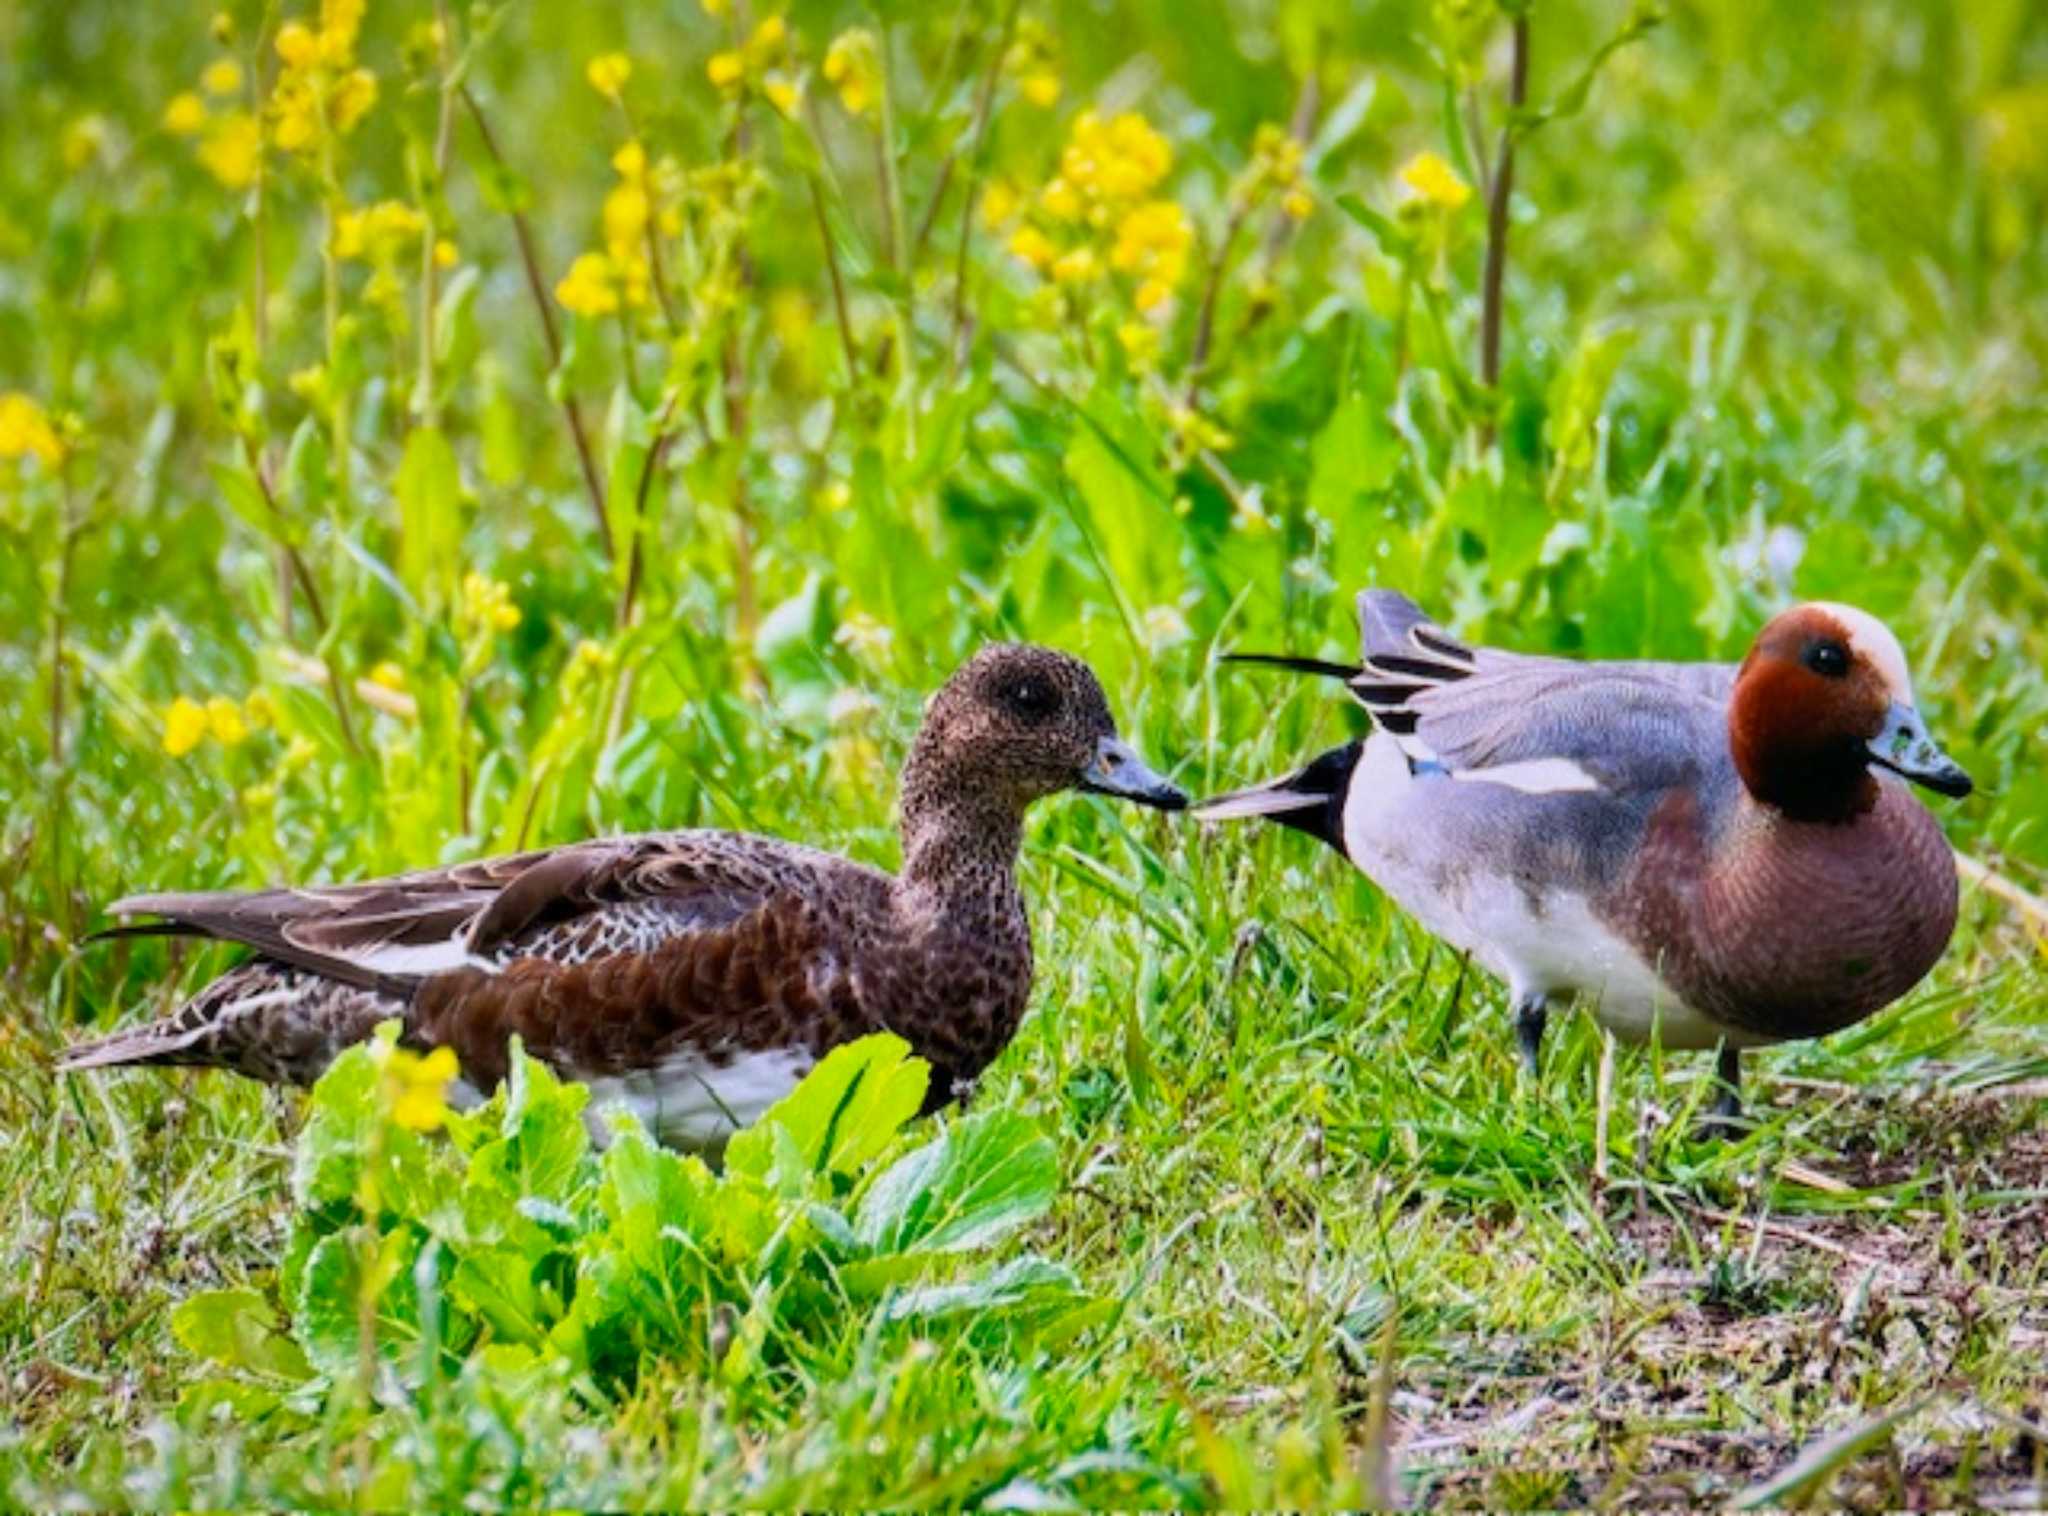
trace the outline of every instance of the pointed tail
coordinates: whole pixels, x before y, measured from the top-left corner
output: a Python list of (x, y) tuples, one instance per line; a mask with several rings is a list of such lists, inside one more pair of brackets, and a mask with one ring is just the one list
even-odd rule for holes
[(1347, 856), (1342, 821), (1351, 781), (1363, 748), (1363, 740), (1357, 740), (1322, 754), (1304, 768), (1262, 784), (1212, 797), (1197, 804), (1190, 813), (1198, 820), (1215, 821), (1257, 816), (1313, 835)]

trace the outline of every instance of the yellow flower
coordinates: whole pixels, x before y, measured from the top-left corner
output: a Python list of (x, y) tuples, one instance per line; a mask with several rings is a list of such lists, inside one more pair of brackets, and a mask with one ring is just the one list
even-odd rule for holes
[(241, 88), (243, 75), (240, 65), (233, 59), (221, 58), (208, 65), (201, 75), (201, 84), (206, 93), (221, 97), (235, 95)]
[(840, 34), (831, 44), (821, 67), (822, 76), (837, 89), (843, 108), (852, 115), (864, 115), (877, 104), (880, 86), (878, 45), (874, 33), (864, 28), (852, 28)]
[(1282, 199), (1282, 208), (1285, 214), (1296, 220), (1306, 219), (1314, 209), (1314, 198), (1306, 191), (1299, 188), (1295, 188), (1288, 191)]
[(323, 60), (338, 66), (345, 66), (352, 60), (354, 47), (366, 6), (366, 0), (321, 0), (321, 16), (320, 49)]
[(509, 587), (478, 572), (471, 571), (463, 581), (461, 619), (473, 628), (504, 632), (516, 629), (522, 618), (518, 607), (511, 604)]
[(276, 52), (287, 67), (296, 70), (309, 68), (318, 61), (320, 48), (318, 39), (304, 23), (295, 20), (286, 23), (281, 27), (275, 41)]
[(104, 118), (96, 114), (89, 114), (79, 118), (68, 127), (63, 137), (62, 152), (67, 166), (74, 169), (81, 168), (98, 155), (107, 138), (107, 125)]
[(601, 316), (618, 312), (620, 299), (612, 274), (610, 261), (604, 254), (586, 253), (576, 258), (569, 272), (558, 284), (555, 291), (558, 301), (572, 313), (588, 316)]
[(1057, 258), (1051, 267), (1051, 276), (1056, 283), (1080, 283), (1090, 281), (1099, 275), (1100, 269), (1093, 249), (1084, 246), (1072, 249)]
[(1111, 265), (1120, 272), (1133, 274), (1171, 286), (1179, 282), (1184, 273), (1193, 237), (1192, 225), (1180, 204), (1170, 200), (1150, 200), (1125, 213), (1116, 224), (1116, 239), (1110, 257)]
[(1141, 321), (1127, 321), (1120, 325), (1118, 331), (1119, 342), (1134, 365), (1140, 367), (1148, 367), (1158, 353), (1161, 337), (1160, 331), (1149, 323)]
[(737, 86), (744, 76), (744, 64), (739, 52), (723, 51), (710, 56), (706, 68), (707, 76), (713, 85), (723, 90)]
[(999, 178), (990, 182), (982, 191), (981, 212), (984, 225), (992, 230), (1006, 223), (1016, 211), (1020, 198), (1017, 188), (1009, 179)]
[(1062, 154), (1060, 174), (1089, 201), (1134, 203), (1142, 198), (1169, 173), (1173, 162), (1171, 145), (1136, 112), (1126, 112), (1106, 123), (1091, 109), (1076, 119)]
[(1085, 214), (1080, 195), (1070, 183), (1060, 178), (1054, 178), (1042, 190), (1039, 197), (1041, 205), (1048, 214), (1059, 220), (1072, 221), (1080, 219)]
[(191, 698), (180, 695), (166, 710), (161, 745), (164, 752), (172, 758), (181, 758), (197, 748), (206, 736), (209, 726), (208, 712)]
[(1011, 253), (1042, 272), (1050, 266), (1057, 256), (1057, 251), (1045, 234), (1036, 228), (1028, 225), (1020, 228), (1010, 240), (1009, 249)]
[(1172, 287), (1159, 279), (1148, 279), (1141, 282), (1134, 295), (1134, 304), (1139, 311), (1148, 313), (1156, 309), (1171, 297)]
[(1020, 88), (1025, 99), (1040, 109), (1051, 109), (1059, 100), (1062, 90), (1061, 82), (1058, 75), (1048, 70), (1042, 70), (1028, 75), (1022, 81)]
[(374, 106), (378, 93), (376, 76), (367, 69), (355, 69), (336, 83), (329, 98), (328, 115), (338, 131), (346, 133)]
[(592, 88), (607, 98), (617, 100), (624, 86), (632, 75), (632, 61), (624, 52), (614, 52), (593, 57), (586, 66), (586, 78)]
[(637, 179), (645, 174), (647, 163), (644, 147), (636, 140), (629, 140), (616, 151), (611, 161), (615, 170), (622, 178)]
[(1414, 156), (1400, 171), (1399, 178), (1418, 197), (1429, 204), (1449, 212), (1457, 211), (1469, 201), (1472, 191), (1444, 158), (1433, 152), (1425, 151)]
[(319, 101), (312, 87), (301, 78), (289, 76), (280, 82), (270, 101), (274, 139), (279, 147), (287, 151), (300, 152), (310, 149), (318, 139), (320, 126)]
[(426, 224), (424, 214), (403, 201), (387, 200), (369, 207), (341, 212), (335, 219), (332, 246), (334, 256), (341, 259), (360, 259), (389, 264), (406, 245), (423, 234)]
[(164, 129), (178, 136), (194, 136), (202, 130), (207, 118), (206, 105), (198, 93), (187, 91), (176, 96), (168, 103), (161, 119)]
[(763, 94), (775, 109), (786, 118), (796, 119), (801, 98), (797, 87), (786, 79), (771, 78), (763, 84)]
[(434, 262), (437, 268), (451, 268), (459, 261), (459, 254), (455, 244), (447, 238), (440, 238), (435, 241), (434, 252)]
[(423, 1056), (393, 1045), (382, 1055), (382, 1087), (389, 1116), (399, 1126), (424, 1133), (440, 1129), (448, 1115), (447, 1088), (460, 1074), (459, 1062), (453, 1050), (444, 1046), (436, 1047)]
[(224, 746), (232, 747), (238, 745), (248, 737), (249, 731), (240, 704), (225, 696), (215, 696), (208, 701), (205, 710), (207, 725), (214, 738)]
[(787, 38), (787, 26), (781, 15), (771, 15), (762, 20), (756, 27), (746, 43), (746, 50), (749, 56), (759, 61), (773, 57), (782, 48)]
[(259, 168), (262, 149), (262, 134), (256, 119), (247, 112), (237, 111), (218, 118), (197, 151), (198, 160), (224, 186), (230, 189), (244, 189), (255, 180)]
[(34, 454), (46, 468), (55, 468), (63, 459), (65, 448), (43, 409), (33, 398), (21, 391), (0, 392), (0, 459), (15, 459)]

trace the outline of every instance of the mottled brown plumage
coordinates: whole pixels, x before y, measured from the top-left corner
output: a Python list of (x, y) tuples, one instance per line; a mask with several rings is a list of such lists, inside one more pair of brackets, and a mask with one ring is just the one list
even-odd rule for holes
[(876, 1029), (896, 1032), (934, 1066), (932, 1103), (946, 1101), (1007, 1045), (1025, 1008), (1033, 972), (1028, 927), (1014, 872), (1024, 810), (1037, 798), (1079, 786), (1171, 809), (1186, 801), (1119, 741), (1099, 685), (1083, 663), (1046, 649), (999, 645), (977, 655), (934, 697), (902, 777), (903, 870), (898, 877), (804, 846), (749, 835), (687, 830), (586, 842), (356, 885), (253, 893), (134, 896), (113, 909), (165, 918), (135, 930), (197, 935), (244, 943), (259, 955), (215, 980), (166, 1020), (71, 1048), (59, 1065), (70, 1070), (138, 1063), (218, 1066), (274, 1082), (308, 1082), (383, 1019), (400, 1019), (408, 1043), (452, 1047), (469, 1082), (486, 1089), (504, 1077), (511, 1036), (558, 1071), (655, 1102), (655, 1124), (677, 1140), (713, 1142), (727, 1131), (833, 1046)]

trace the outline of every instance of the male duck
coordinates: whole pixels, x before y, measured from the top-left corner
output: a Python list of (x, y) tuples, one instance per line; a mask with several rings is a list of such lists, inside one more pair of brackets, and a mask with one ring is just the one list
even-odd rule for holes
[(111, 908), (165, 919), (119, 932), (201, 936), (248, 944), (257, 956), (219, 976), (165, 1020), (70, 1048), (58, 1066), (69, 1071), (128, 1064), (217, 1066), (270, 1082), (310, 1083), (341, 1050), (396, 1017), (409, 1044), (451, 1046), (470, 1085), (488, 1089), (505, 1076), (510, 1035), (559, 1073), (591, 1083), (597, 1107), (621, 1098), (664, 1142), (708, 1149), (756, 1118), (833, 1046), (879, 1029), (899, 1033), (934, 1067), (929, 1106), (946, 1104), (1007, 1045), (1025, 1008), (1033, 972), (1027, 916), (1014, 876), (1024, 810), (1036, 799), (1076, 787), (1175, 811), (1188, 801), (1119, 738), (1099, 682), (1081, 661), (1041, 647), (989, 646), (957, 671), (932, 701), (902, 775), (900, 876), (790, 842), (694, 829), (591, 841), (348, 886), (128, 897)]
[(1535, 1073), (1549, 1002), (1578, 995), (1619, 1038), (1680, 1048), (1720, 1047), (1720, 1124), (1736, 1114), (1740, 1048), (1828, 1034), (1869, 1016), (1919, 982), (1947, 945), (1958, 909), (1957, 871), (1938, 823), (1895, 774), (1952, 797), (1970, 793), (1971, 779), (1932, 742), (1916, 710), (1901, 644), (1876, 618), (1844, 604), (1808, 603), (1771, 619), (1741, 665), (1571, 661), (1461, 645), (1398, 592), (1361, 593), (1362, 667), (1252, 654), (1251, 659), (1342, 678), (1372, 716), (1375, 730), (1291, 775), (1199, 804), (1200, 819), (1263, 815), (1333, 845), (1422, 923), (1508, 983), (1524, 1062)]

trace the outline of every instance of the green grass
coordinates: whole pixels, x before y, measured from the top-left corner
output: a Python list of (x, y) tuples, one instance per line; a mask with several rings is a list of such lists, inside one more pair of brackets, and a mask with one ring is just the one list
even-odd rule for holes
[[(430, 5), (375, 5), (356, 48), (379, 99), (323, 166), (272, 150), (261, 197), (220, 184), (161, 118), (221, 55), (272, 86), (278, 16), (238, 3), (223, 45), (198, 10), (35, 4), (0, 19), (0, 380), (51, 417), (62, 461), (0, 460), (0, 1125), (0, 1490), (20, 1505), (437, 1504), (1574, 1504), (1813, 1496), (1860, 1507), (2042, 1501), (2048, 1413), (2048, 935), (2012, 892), (2048, 893), (2048, 263), (2048, 18), (2022, 3), (1673, 4), (1660, 27), (1605, 56), (1628, 12), (1603, 0), (1533, 7), (1529, 104), (1563, 107), (1518, 145), (1499, 386), (1477, 382), (1485, 206), (1401, 210), (1400, 167), (1428, 149), (1470, 181), (1501, 123), (1508, 27), (1486, 4), (1024, 6), (976, 175), (975, 119), (1001, 11), (793, 5), (805, 125), (719, 98), (705, 64), (744, 36), (691, 10), (450, 8), (451, 40), (506, 169), (452, 93), (444, 159)], [(1472, 637), (1590, 656), (1736, 657), (1767, 613), (1797, 596), (1854, 600), (1901, 632), (1934, 731), (1983, 788), (1939, 812), (1960, 851), (1992, 869), (1930, 981), (1858, 1029), (1749, 1060), (1758, 1132), (1726, 1147), (1691, 1141), (1706, 1060), (1622, 1051), (1599, 1179), (1598, 1036), (1577, 1016), (1556, 1027), (1542, 1088), (1521, 1084), (1501, 994), (1307, 839), (1058, 799), (1034, 812), (1023, 865), (1041, 966), (1032, 1014), (971, 1105), (1029, 1118), (1058, 1153), (1059, 1197), (991, 1256), (1056, 1259), (1103, 1308), (1101, 1323), (1056, 1346), (992, 1329), (909, 1330), (852, 1301), (739, 1380), (659, 1350), (616, 1383), (474, 1355), (418, 1393), (369, 1398), (345, 1381), (280, 1415), (189, 1393), (214, 1372), (171, 1334), (179, 1303), (223, 1287), (279, 1298), (304, 1100), (209, 1074), (53, 1079), (46, 1061), (67, 1038), (161, 1012), (226, 954), (82, 939), (121, 892), (353, 877), (592, 832), (704, 824), (787, 835), (892, 864), (892, 779), (926, 693), (987, 637), (1028, 637), (1084, 653), (1141, 750), (1197, 792), (1272, 774), (1355, 729), (1337, 692), (1216, 664), (1232, 646), (1344, 656), (1355, 589), (1401, 586)], [(1080, 109), (1140, 110), (1174, 148), (1160, 184), (1194, 232), (1146, 372), (1125, 357), (1137, 279), (1120, 271), (1053, 297), (976, 212), (954, 303), (963, 186), (1043, 187)], [(506, 207), (527, 219), (547, 290), (602, 239), (624, 122), (582, 74), (611, 48), (630, 51), (632, 130), (689, 185), (663, 271), (676, 316), (566, 317), (553, 363)], [(457, 250), (425, 302), (418, 248), (323, 268), (323, 216), (393, 198)], [(863, 23), (889, 39), (891, 166), (817, 73), (832, 37)], [(261, 696), (275, 716), (243, 741), (164, 751), (172, 701)], [(1297, 226), (1253, 167), (1257, 126), (1302, 122), (1312, 212)], [(599, 532), (561, 398), (576, 398), (616, 548)], [(506, 586), (519, 624), (496, 628), (470, 573)], [(1050, 110), (1019, 97), (1038, 71), (1063, 82)], [(391, 663), (412, 713), (369, 677)]]

